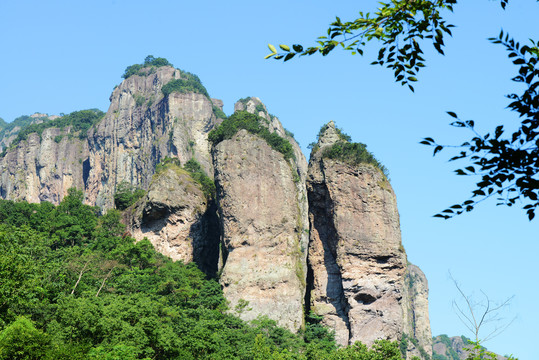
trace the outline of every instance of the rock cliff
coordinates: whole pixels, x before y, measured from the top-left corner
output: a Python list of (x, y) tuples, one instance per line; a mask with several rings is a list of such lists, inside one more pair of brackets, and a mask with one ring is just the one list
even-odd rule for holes
[[(251, 320), (262, 314), (277, 321), (280, 325), (296, 331), (304, 324), (303, 308), (306, 282), (306, 262), (308, 239), (307, 207), (304, 184), (301, 180), (304, 158), (287, 159), (261, 138), (244, 130), (240, 130), (232, 138), (222, 141), (214, 147), (213, 153), (215, 177), (224, 248), (221, 282), (225, 295), (233, 308), (247, 304), (246, 310), (238, 312), (242, 319)], [(272, 132), (276, 131), (263, 118), (259, 117), (260, 125), (267, 126)], [(273, 123), (282, 129), (282, 125), (274, 118)], [(289, 139), (295, 147), (299, 148), (293, 139)]]
[[(342, 346), (358, 341), (371, 345), (377, 339), (399, 340), (404, 332), (411, 328), (407, 314), (408, 307), (416, 308), (404, 296), (405, 292), (406, 256), (401, 241), (399, 219), (394, 193), (386, 177), (381, 170), (374, 165), (362, 163), (350, 165), (345, 159), (326, 156), (334, 144), (347, 142), (346, 137), (330, 122), (320, 133), (318, 143), (311, 154), (307, 182), (311, 236), (309, 248), (309, 263), (312, 280), (308, 305), (311, 311), (323, 317), (322, 323), (335, 330), (337, 340)], [(422, 334), (427, 333), (430, 340), (430, 327), (416, 330)], [(416, 293), (424, 298), (419, 302), (426, 303), (426, 292)], [(415, 293), (408, 295), (410, 299)]]
[[(5, 199), (16, 200), (24, 200), (31, 202), (49, 201), (55, 204), (59, 203), (70, 187), (83, 188), (84, 169), (83, 162), (88, 156), (88, 148), (86, 142), (76, 137), (60, 136), (69, 133), (69, 129), (63, 131), (56, 128), (48, 128), (40, 135), (36, 133), (29, 134), (27, 140), (19, 142), (16, 147), (6, 152), (5, 156), (0, 159), (0, 196)], [(62, 139), (57, 142), (59, 135)]]
[(169, 66), (157, 68), (154, 72), (145, 76), (133, 75), (121, 83), (111, 95), (111, 105), (103, 120), (89, 132), (88, 140), (89, 146), (89, 175), (85, 185), (87, 202), (107, 209), (113, 207), (113, 197), (117, 184), (126, 181), (137, 187), (147, 189), (151, 181), (155, 166), (165, 156), (178, 157), (183, 164), (193, 156), (209, 174), (213, 173), (207, 138), (207, 133), (213, 128), (216, 118), (214, 114), (211, 100), (203, 94), (191, 92), (187, 93), (173, 92), (166, 97), (162, 92), (162, 87), (172, 80), (182, 78), (182, 72)]
[(412, 264), (408, 263), (405, 275), (405, 280), (403, 296), (404, 314), (404, 320), (405, 328), (402, 335), (411, 341), (408, 341), (408, 349), (409, 353), (422, 358), (427, 358), (426, 354), (432, 358), (432, 339), (428, 308), (428, 282), (426, 277), (419, 267)]
[[(100, 206), (104, 210), (114, 207), (114, 196), (119, 184), (125, 182), (147, 191), (146, 195), (123, 213), (130, 234), (139, 240), (146, 236), (160, 252), (176, 260), (193, 261), (210, 276), (220, 273), (220, 283), (233, 311), (246, 321), (264, 315), (295, 332), (304, 327), (307, 310), (320, 316), (323, 324), (334, 330), (338, 343), (344, 345), (359, 341), (371, 345), (377, 338), (407, 342), (407, 356), (417, 355), (424, 359), (431, 355), (431, 339), (428, 312), (428, 285), (425, 277), (418, 268), (408, 263), (401, 242), (399, 219), (395, 195), (381, 167), (368, 152), (362, 152), (370, 161), (356, 161), (354, 156), (365, 147), (361, 144), (348, 145), (348, 138), (331, 123), (323, 128), (308, 164), (293, 136), (257, 97), (243, 98), (234, 105), (236, 114), (248, 114), (256, 123), (257, 132), (247, 126), (214, 143), (209, 133), (219, 125), (230, 126), (219, 100), (211, 99), (196, 77), (170, 66), (144, 68), (124, 80), (113, 92), (108, 112), (82, 136), (72, 136), (70, 128), (47, 128), (10, 147), (0, 159), (0, 194), (1, 198), (59, 203), (69, 187), (83, 188), (87, 204)], [(194, 175), (182, 168), (193, 158), (216, 184), (216, 195), (206, 193)], [(173, 82), (180, 85), (189, 83), (193, 85), (167, 92), (162, 88)], [(155, 169), (163, 159), (174, 159), (173, 165)]]
[(186, 263), (194, 261), (204, 271), (211, 276), (215, 276), (219, 255), (219, 232), (217, 214), (213, 200), (209, 200), (188, 172), (175, 165), (171, 165), (154, 175), (146, 195), (135, 204), (124, 212), (124, 221), (128, 230), (135, 239), (140, 240), (147, 238), (159, 252), (170, 257), (175, 260), (180, 260)]

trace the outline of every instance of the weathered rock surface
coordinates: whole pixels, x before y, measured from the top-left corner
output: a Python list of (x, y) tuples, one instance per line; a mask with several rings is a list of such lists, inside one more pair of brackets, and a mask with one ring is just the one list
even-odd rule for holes
[(111, 104), (105, 118), (89, 132), (90, 172), (86, 187), (86, 199), (88, 203), (97, 205), (104, 209), (112, 207), (114, 191), (120, 182), (126, 181), (137, 187), (147, 189), (151, 181), (155, 166), (165, 156), (178, 157), (182, 164), (194, 157), (208, 174), (213, 174), (207, 134), (214, 126), (215, 120), (212, 109), (212, 101), (205, 96), (197, 93), (171, 93), (168, 97), (164, 97), (161, 91), (162, 86), (171, 80), (181, 78), (180, 70), (169, 67), (160, 67), (147, 76), (134, 75), (125, 80), (116, 88), (111, 96)]
[[(0, 194), (3, 198), (24, 200), (35, 202), (46, 200), (57, 204), (71, 185), (84, 190), (86, 203), (99, 206), (105, 211), (113, 206), (113, 196), (119, 183), (126, 181), (136, 187), (148, 189), (157, 163), (166, 156), (177, 157), (183, 164), (193, 157), (211, 177), (213, 171), (207, 134), (215, 125), (216, 118), (214, 114), (212, 101), (204, 95), (197, 93), (182, 93), (174, 92), (165, 97), (160, 89), (171, 80), (182, 78), (182, 71), (169, 66), (149, 69), (147, 76), (133, 75), (121, 83), (110, 96), (111, 104), (105, 117), (88, 132), (88, 138), (83, 140), (62, 140), (57, 146), (52, 141), (56, 135), (61, 134), (59, 129), (47, 129), (40, 140), (36, 133), (19, 144), (16, 149), (8, 151), (0, 163), (5, 168), (0, 179)], [(6, 143), (13, 140), (9, 137), (5, 137)], [(218, 107), (223, 105), (217, 99)]]
[[(337, 341), (344, 346), (359, 340), (370, 346), (376, 339), (400, 340), (404, 333), (415, 341), (408, 342), (408, 355), (429, 356), (432, 342), (428, 314), (428, 285), (425, 277), (417, 267), (407, 264), (401, 241), (396, 199), (389, 183), (381, 171), (371, 165), (350, 166), (343, 162), (322, 157), (321, 150), (341, 139), (332, 122), (319, 139), (318, 150), (313, 152), (308, 166), (299, 146), (292, 136), (258, 98), (245, 98), (235, 104), (235, 111), (246, 111), (259, 115), (261, 124), (291, 142), (295, 159), (286, 159), (259, 137), (243, 130), (211, 149), (207, 135), (220, 121), (213, 112), (223, 107), (222, 102), (197, 93), (172, 93), (165, 97), (160, 89), (171, 80), (182, 78), (182, 72), (169, 66), (148, 70), (148, 76), (130, 76), (113, 91), (109, 110), (103, 119), (89, 131), (87, 139), (67, 136), (71, 129), (46, 129), (41, 136), (32, 133), (0, 159), (0, 196), (7, 199), (59, 203), (71, 186), (84, 190), (86, 203), (99, 206), (104, 210), (113, 207), (116, 188), (123, 180), (149, 192), (123, 215), (128, 229), (136, 239), (148, 238), (160, 252), (177, 260), (194, 261), (208, 274), (222, 273), (220, 281), (231, 308), (245, 321), (265, 315), (294, 332), (303, 327), (306, 309), (322, 316), (322, 323), (335, 330)], [(218, 206), (207, 199), (188, 173), (178, 167), (170, 167), (158, 174), (154, 174), (156, 165), (166, 156), (178, 158), (182, 165), (194, 157), (210, 177), (215, 176)], [(2, 147), (14, 139), (14, 133), (6, 137)]]
[[(395, 196), (389, 183), (381, 171), (370, 164), (351, 166), (341, 161), (321, 157), (323, 149), (340, 140), (339, 134), (331, 121), (319, 139), (317, 150), (311, 154), (307, 183), (311, 229), (311, 242), (309, 246), (309, 265), (312, 270), (312, 287), (309, 298), (310, 310), (323, 317), (323, 324), (335, 329), (337, 341), (344, 346), (359, 341), (370, 345), (377, 339), (399, 340), (403, 332), (408, 327), (405, 311), (409, 306), (403, 298), (406, 267), (406, 255), (401, 243), (399, 219)], [(417, 331), (430, 334), (430, 327)]]
[(296, 161), (285, 159), (282, 154), (274, 150), (262, 139), (241, 129), (233, 138), (220, 142), (214, 149), (213, 154), (217, 192), (225, 253), (221, 279), (225, 296), (230, 302), (232, 310), (246, 300), (249, 305), (238, 314), (245, 320), (251, 320), (263, 314), (277, 321), (279, 325), (296, 331), (303, 325), (304, 319), (303, 309), (305, 289), (307, 245), (307, 207), (303, 183), (300, 179), (301, 174)]
[(209, 203), (197, 184), (186, 171), (175, 166), (171, 166), (153, 177), (152, 181), (145, 196), (124, 213), (124, 221), (127, 225), (127, 229), (135, 239), (140, 240), (147, 237), (159, 252), (176, 260), (181, 260), (186, 263), (195, 261), (206, 274), (216, 275), (219, 252), (219, 232), (216, 208), (212, 202)]
[(43, 131), (41, 137), (35, 133), (29, 135), (27, 141), (22, 141), (12, 150), (7, 152), (5, 156), (0, 159), (0, 195), (3, 199), (18, 200), (24, 200), (30, 202), (48, 201), (55, 204), (60, 202), (70, 187), (83, 188), (85, 171), (84, 160), (88, 158), (88, 148), (86, 142), (75, 137), (62, 136), (59, 142), (55, 141), (55, 137), (69, 133), (69, 128), (63, 131), (55, 128), (48, 128)]
[(425, 358), (425, 353), (432, 358), (432, 338), (428, 308), (428, 282), (426, 277), (419, 267), (412, 264), (408, 263), (405, 278), (405, 282), (403, 296), (403, 303), (405, 308), (404, 315), (404, 321), (405, 327), (404, 332), (407, 336), (417, 340), (417, 345), (411, 342), (408, 343), (409, 347), (409, 353), (420, 358)]

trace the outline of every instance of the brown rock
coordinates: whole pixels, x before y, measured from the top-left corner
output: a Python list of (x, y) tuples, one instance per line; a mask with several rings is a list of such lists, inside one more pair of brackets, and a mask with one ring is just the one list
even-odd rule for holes
[(84, 162), (88, 157), (88, 150), (86, 142), (75, 137), (63, 136), (59, 142), (54, 141), (57, 136), (69, 134), (70, 129), (61, 130), (56, 128), (49, 128), (44, 130), (41, 136), (35, 133), (29, 135), (27, 140), (22, 141), (13, 149), (7, 152), (4, 158), (0, 159), (0, 195), (3, 199), (16, 200), (24, 200), (30, 202), (48, 201), (54, 204), (58, 204), (66, 194), (69, 187), (75, 187), (79, 189), (84, 189)]
[(176, 260), (181, 260), (185, 263), (195, 261), (203, 271), (211, 275), (216, 273), (219, 254), (219, 232), (216, 208), (211, 200), (209, 203), (197, 184), (186, 171), (176, 166), (170, 166), (165, 170), (155, 175), (149, 187), (147, 195), (124, 213), (124, 218), (127, 228), (135, 239), (140, 240), (147, 238), (159, 252)]
[(296, 161), (285, 159), (282, 154), (274, 150), (262, 139), (241, 129), (233, 138), (220, 142), (213, 150), (216, 186), (225, 252), (221, 280), (225, 296), (230, 302), (232, 309), (247, 301), (246, 309), (237, 312), (242, 319), (251, 320), (264, 314), (286, 328), (296, 331), (303, 325), (304, 317), (303, 310), (306, 274), (307, 226), (307, 208), (304, 183), (300, 179), (304, 175)]
[(183, 164), (193, 156), (209, 175), (213, 173), (207, 137), (207, 133), (213, 128), (215, 120), (212, 109), (212, 101), (205, 96), (197, 93), (172, 93), (165, 98), (160, 89), (171, 80), (181, 78), (181, 71), (170, 67), (159, 67), (147, 76), (134, 75), (125, 80), (116, 88), (111, 96), (111, 104), (105, 118), (89, 132), (90, 170), (86, 191), (86, 201), (106, 209), (113, 206), (113, 197), (117, 184), (126, 181), (137, 187), (147, 189), (151, 181), (155, 166), (165, 156), (178, 157)]
[(404, 311), (406, 307), (403, 298), (406, 263), (406, 255), (401, 243), (399, 217), (394, 193), (384, 174), (373, 165), (367, 164), (352, 166), (341, 161), (321, 157), (323, 149), (341, 139), (332, 121), (319, 139), (318, 145), (311, 155), (307, 183), (311, 229), (311, 242), (309, 246), (309, 265), (312, 270), (312, 287), (309, 300), (311, 311), (323, 317), (322, 323), (335, 330), (338, 343), (345, 345), (360, 341), (368, 345), (379, 339), (399, 340), (407, 325)]
[(405, 308), (404, 315), (404, 320), (405, 326), (404, 333), (417, 340), (417, 347), (414, 343), (409, 343), (409, 352), (412, 356), (416, 356), (423, 358), (425, 353), (432, 357), (432, 337), (429, 318), (428, 305), (428, 282), (426, 277), (422, 271), (415, 265), (408, 263), (405, 278), (405, 282), (403, 294), (403, 304)]

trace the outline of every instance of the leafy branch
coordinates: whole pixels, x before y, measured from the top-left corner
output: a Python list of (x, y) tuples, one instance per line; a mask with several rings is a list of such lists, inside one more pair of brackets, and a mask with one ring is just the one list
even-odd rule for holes
[(518, 202), (522, 203), (529, 219), (532, 220), (539, 205), (539, 89), (539, 47), (535, 41), (530, 40), (530, 44), (522, 46), (502, 30), (498, 37), (489, 39), (492, 43), (503, 45), (509, 53), (508, 57), (512, 60), (513, 64), (519, 66), (518, 74), (512, 80), (525, 86), (524, 92), (520, 95), (513, 93), (506, 96), (511, 101), (507, 108), (516, 112), (522, 120), (518, 130), (509, 135), (504, 135), (504, 125), (497, 126), (493, 133), (480, 134), (476, 131), (472, 120), (463, 121), (453, 112), (447, 113), (456, 120), (449, 125), (470, 130), (473, 134), (472, 139), (456, 146), (438, 144), (433, 138), (425, 138), (420, 143), (434, 147), (434, 155), (446, 147), (460, 148), (460, 153), (448, 161), (467, 159), (471, 165), (455, 170), (456, 175), (478, 176), (482, 179), (476, 183), (476, 189), (472, 191), (471, 199), (454, 205), (434, 216), (446, 219), (473, 209), (475, 205), (489, 197), (498, 196), (498, 205), (512, 206)]
[(438, 0), (434, 1), (420, 0), (392, 0), (383, 4), (374, 14), (359, 12), (359, 18), (348, 22), (342, 22), (338, 16), (327, 31), (327, 36), (320, 36), (317, 41), (318, 45), (305, 48), (299, 44), (295, 44), (291, 47), (283, 44), (279, 45), (280, 53), (274, 45), (268, 44), (271, 53), (264, 57), (287, 61), (297, 56), (312, 55), (318, 53), (325, 56), (338, 47), (351, 52), (352, 55), (363, 55), (366, 43), (375, 40), (382, 43), (377, 58), (372, 64), (386, 67), (394, 72), (395, 81), (407, 86), (413, 91), (412, 83), (417, 81), (416, 76), (420, 69), (425, 66), (420, 43), (426, 39), (430, 40), (438, 53), (443, 54), (444, 34), (451, 35), (452, 25), (443, 20), (441, 12), (445, 10), (453, 11), (453, 6), (458, 1), (454, 0)]

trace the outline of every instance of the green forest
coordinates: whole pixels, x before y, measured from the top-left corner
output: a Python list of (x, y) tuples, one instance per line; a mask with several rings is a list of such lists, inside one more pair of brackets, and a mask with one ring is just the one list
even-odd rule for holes
[(125, 234), (125, 228), (120, 222), (121, 212), (112, 209), (100, 217), (98, 208), (82, 204), (82, 191), (71, 189), (58, 207), (46, 202), (38, 204), (0, 200), (0, 291), (0, 359), (209, 359), (322, 359), (401, 360), (401, 354), (397, 342), (380, 341), (370, 349), (359, 343), (346, 348), (338, 348), (330, 331), (318, 324), (318, 319), (307, 316), (304, 328), (297, 335), (277, 326), (274, 321), (262, 317), (248, 324), (235, 316), (246, 309), (229, 309), (218, 281), (209, 278), (192, 263), (175, 262), (155, 251), (148, 240), (136, 241)]

